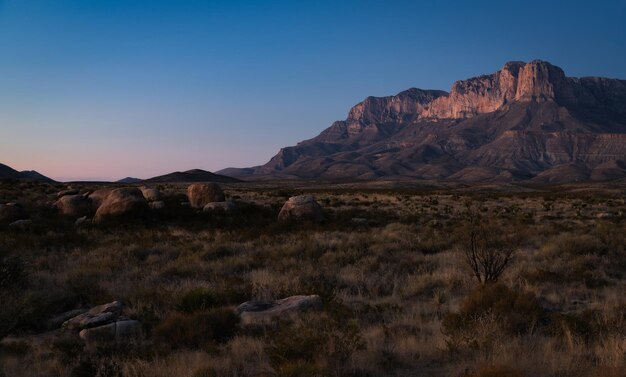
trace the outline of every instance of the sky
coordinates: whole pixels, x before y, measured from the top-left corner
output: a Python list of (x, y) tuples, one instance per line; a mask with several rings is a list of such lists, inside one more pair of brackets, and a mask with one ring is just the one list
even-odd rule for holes
[(228, 167), (246, 167), (265, 163), (281, 148), (315, 136), (336, 120), (345, 119), (349, 108), (368, 96), (391, 95), (411, 87), (448, 90), (454, 81), (497, 71), (508, 61), (542, 59), (562, 67), (568, 76), (601, 76), (626, 79), (626, 0), (566, 1), (456, 1), (346, 0), (322, 1), (80, 0), (0, 0), (0, 162), (19, 170), (36, 170), (57, 180), (114, 180), (129, 176), (143, 178), (196, 168), (214, 171)]

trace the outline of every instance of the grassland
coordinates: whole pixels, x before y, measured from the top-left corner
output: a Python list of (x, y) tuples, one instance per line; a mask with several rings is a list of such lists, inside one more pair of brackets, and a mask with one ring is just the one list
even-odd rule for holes
[[(124, 219), (106, 224), (74, 226), (74, 220), (61, 217), (48, 206), (63, 185), (11, 182), (0, 185), (0, 202), (20, 202), (33, 221), (28, 229), (14, 229), (0, 223), (0, 299), (0, 376), (146, 376), (181, 377), (230, 376), (430, 376), (623, 377), (626, 371), (626, 186), (514, 187), (433, 187), (390, 184), (225, 184), (225, 193), (238, 204), (239, 212), (228, 216), (208, 215), (183, 206), (185, 186), (171, 184), (159, 186), (167, 195), (166, 208), (139, 219)], [(88, 350), (76, 334), (46, 329), (46, 322), (57, 313), (117, 300), (124, 302), (124, 315), (142, 322), (145, 336), (141, 341)], [(478, 285), (462, 253), (469, 214), (479, 215), (482, 226), (514, 240), (515, 258), (496, 284)], [(324, 307), (262, 326), (244, 326), (232, 320), (232, 308), (250, 299), (275, 299), (298, 294), (320, 294)], [(322, 224), (276, 222), (278, 211), (288, 196), (304, 192), (313, 194), (324, 208), (326, 219)], [(97, 185), (83, 184), (76, 187), (94, 189)]]

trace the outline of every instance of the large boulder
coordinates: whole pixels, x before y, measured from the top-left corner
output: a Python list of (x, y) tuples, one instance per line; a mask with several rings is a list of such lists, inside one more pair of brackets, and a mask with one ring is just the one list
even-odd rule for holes
[(221, 202), (225, 201), (225, 197), (223, 191), (219, 185), (215, 183), (196, 183), (189, 186), (187, 190), (187, 194), (191, 207), (196, 208), (204, 208), (208, 203), (217, 202)]
[(140, 189), (144, 197), (148, 202), (152, 202), (161, 201), (162, 199), (162, 195), (159, 189), (151, 188), (145, 186), (141, 186)]
[(317, 222), (321, 222), (324, 218), (322, 208), (317, 202), (313, 196), (309, 195), (301, 195), (290, 197), (288, 200), (283, 206), (278, 216), (278, 221), (300, 221), (304, 220)]
[(235, 311), (240, 317), (242, 324), (261, 324), (270, 322), (276, 318), (282, 318), (290, 316), (295, 313), (310, 309), (319, 308), (322, 302), (320, 296), (316, 295), (297, 295), (274, 301), (248, 301), (238, 306)]
[(139, 189), (135, 188), (119, 188), (111, 191), (111, 192), (97, 210), (94, 218), (95, 222), (101, 222), (107, 218), (141, 213), (147, 209), (148, 205), (143, 195)]
[(89, 215), (92, 211), (92, 207), (91, 200), (83, 195), (76, 195), (66, 195), (62, 196), (56, 201), (54, 205), (57, 209), (62, 215), (68, 216), (76, 218)]
[(112, 344), (127, 344), (134, 341), (140, 341), (142, 337), (142, 327), (140, 322), (135, 320), (121, 320), (101, 326), (83, 329), (79, 334), (80, 338), (83, 339), (88, 347), (95, 347)]
[(114, 190), (110, 188), (105, 188), (103, 189), (99, 189), (92, 192), (86, 195), (91, 201), (93, 210), (95, 211), (98, 209), (111, 193)]
[(122, 303), (117, 301), (97, 306), (92, 308), (88, 311), (72, 318), (63, 323), (63, 327), (72, 330), (77, 330), (100, 326), (113, 322), (121, 315), (122, 309)]

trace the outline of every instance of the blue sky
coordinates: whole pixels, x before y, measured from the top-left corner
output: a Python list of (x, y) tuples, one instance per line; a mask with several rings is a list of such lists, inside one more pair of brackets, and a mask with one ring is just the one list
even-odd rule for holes
[(570, 1), (319, 1), (65, 0), (0, 0), (0, 161), (20, 170), (33, 169), (58, 179), (117, 179), (128, 175), (144, 178), (173, 171), (200, 168), (214, 171), (229, 166), (245, 167), (265, 163), (280, 148), (314, 136), (335, 120), (344, 119), (350, 107), (368, 95), (390, 95), (411, 87), (448, 90), (453, 81), (496, 71), (507, 61), (544, 59), (562, 67), (569, 76), (604, 76), (626, 79), (626, 0)]

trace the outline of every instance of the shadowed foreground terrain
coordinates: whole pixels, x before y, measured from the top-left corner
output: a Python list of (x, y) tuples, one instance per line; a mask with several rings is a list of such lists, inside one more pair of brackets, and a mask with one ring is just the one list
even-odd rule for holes
[[(492, 186), (423, 187), (376, 182), (376, 186), (314, 183), (235, 183), (222, 185), (227, 198), (235, 203), (239, 211), (227, 214), (208, 213), (185, 206), (187, 185), (169, 184), (155, 185), (165, 196), (163, 209), (146, 212), (136, 218), (118, 218), (97, 225), (58, 215), (50, 206), (64, 185), (17, 181), (0, 184), (0, 203), (16, 202), (32, 221), (19, 227), (0, 223), (0, 366), (0, 376), (160, 376), (167, 377), (250, 376), (561, 376), (586, 377), (623, 376), (626, 365), (626, 189), (623, 185), (538, 187)], [(123, 303), (123, 317), (140, 322), (142, 337), (98, 346), (86, 344), (77, 334), (49, 323), (57, 314), (116, 301)], [(497, 282), (482, 285), (475, 279), (464, 254), (473, 225), (495, 239), (506, 240), (515, 251), (513, 260)], [(243, 324), (233, 310), (244, 301), (281, 299), (290, 295), (320, 295), (321, 306), (260, 324)], [(278, 211), (289, 196), (304, 193), (314, 195), (324, 212), (323, 222), (277, 222)], [(73, 187), (78, 190), (99, 188), (87, 184)]]

